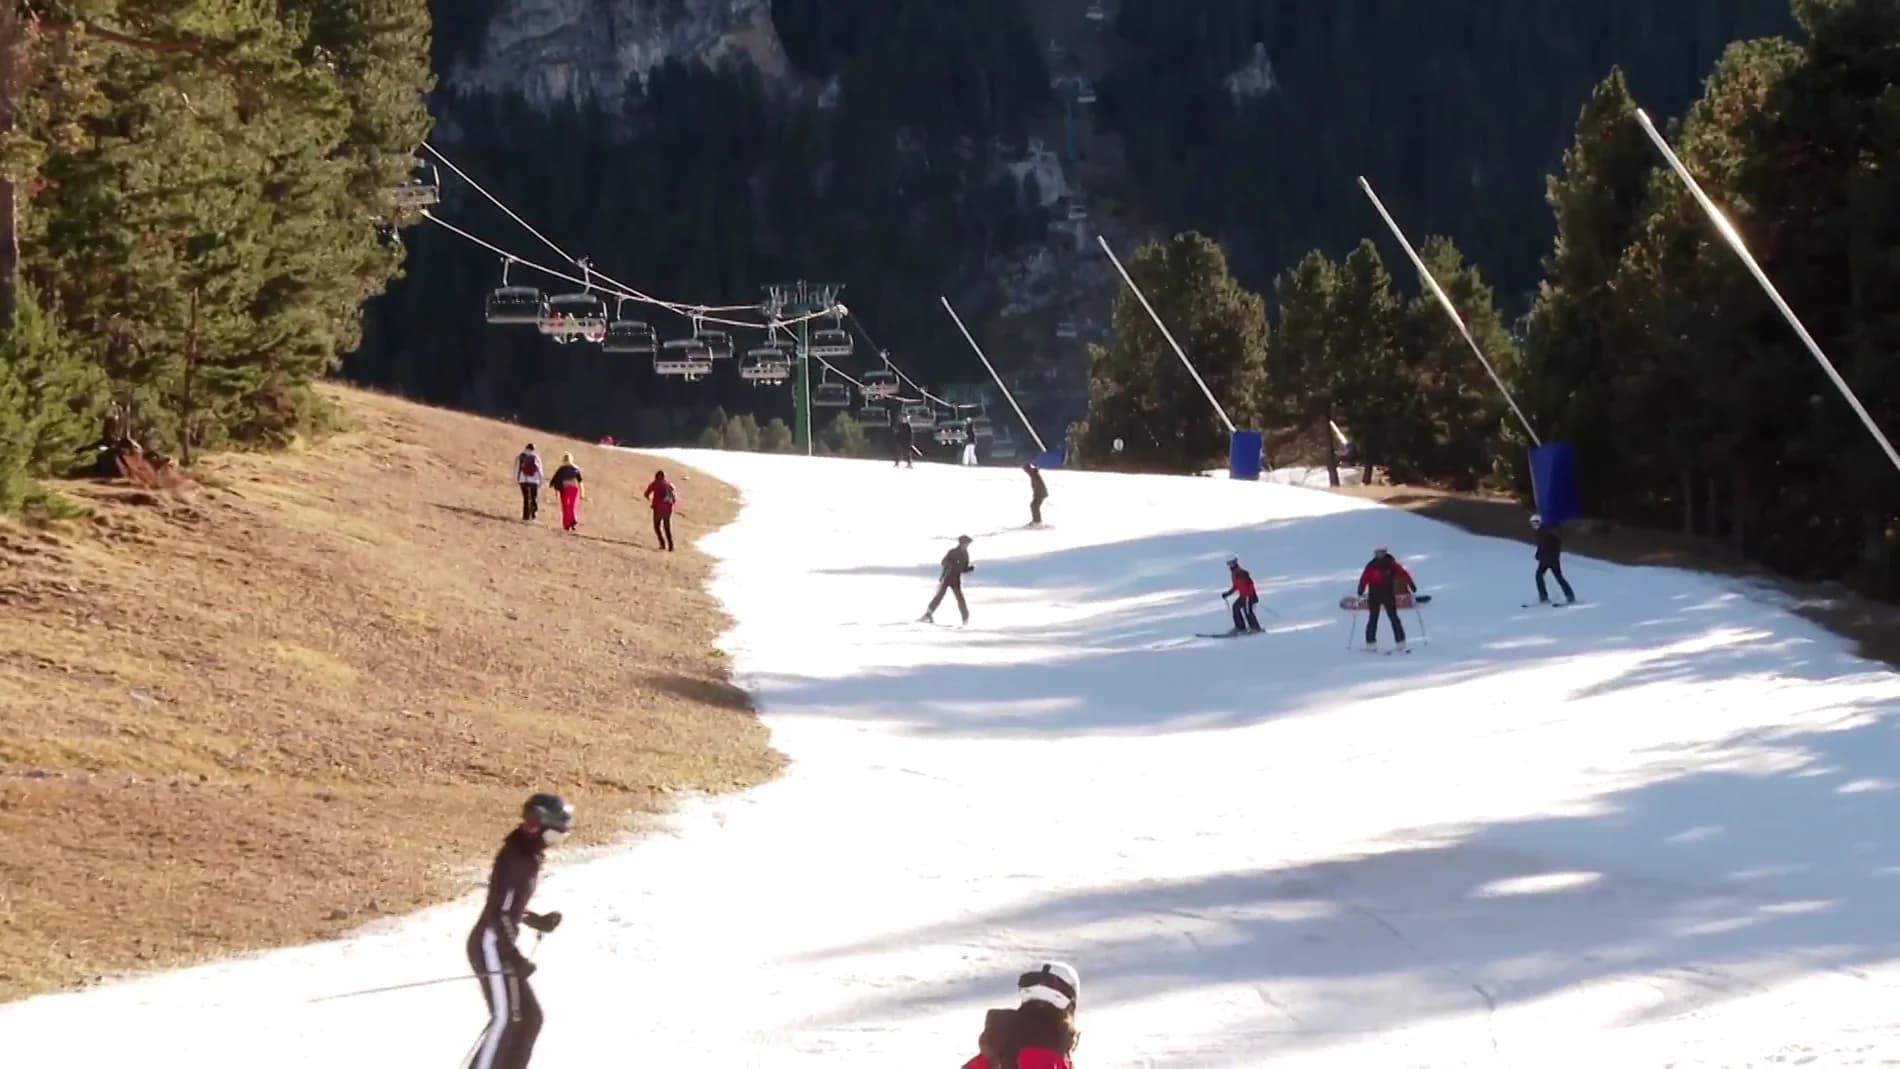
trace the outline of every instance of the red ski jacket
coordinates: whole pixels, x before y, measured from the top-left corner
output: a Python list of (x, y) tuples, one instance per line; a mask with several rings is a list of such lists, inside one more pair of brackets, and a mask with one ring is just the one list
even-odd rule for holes
[(655, 479), (646, 488), (643, 495), (651, 500), (652, 507), (656, 512), (669, 513), (673, 510), (676, 497), (676, 490), (669, 480)]
[(1253, 580), (1248, 572), (1243, 568), (1230, 568), (1230, 576), (1233, 583), (1229, 593), (1251, 598), (1257, 598), (1257, 591)]
[(1416, 583), (1403, 566), (1394, 558), (1388, 557), (1376, 558), (1365, 567), (1359, 583), (1358, 594), (1364, 595), (1370, 590), (1376, 593), (1408, 594), (1416, 592)]
[[(1072, 1063), (1066, 1056), (1044, 1048), (1026, 1048), (1019, 1053), (1015, 1066), (1008, 1069), (1073, 1069)], [(963, 1069), (990, 1069), (990, 1063), (986, 1057), (980, 1054), (963, 1065)]]

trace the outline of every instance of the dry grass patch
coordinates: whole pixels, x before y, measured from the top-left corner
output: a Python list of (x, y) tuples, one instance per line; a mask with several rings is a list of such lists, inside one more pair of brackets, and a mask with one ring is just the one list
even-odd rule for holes
[[(652, 460), (354, 391), (336, 391), (349, 431), (290, 454), (217, 456), (202, 467), (200, 486), (170, 493), (95, 482), (62, 485), (91, 515), (46, 532), (0, 523), (0, 954), (0, 1000), (73, 985), (101, 976), (322, 937), (468, 890), (528, 791), (558, 789), (577, 804), (581, 842), (604, 842), (680, 790), (727, 791), (762, 782), (782, 764), (710, 642), (728, 621), (705, 587), (711, 562), (689, 544), (737, 513), (731, 488), (695, 472), (671, 472), (683, 492), (676, 554), (655, 551), (641, 490), (657, 465)], [(511, 459), (529, 439), (553, 462), (572, 449), (589, 482), (581, 532), (565, 535), (546, 501), (537, 524), (521, 523)]]
[[(1786, 597), (1788, 609), (1853, 642), (1858, 655), (1900, 668), (1900, 608), (1857, 595), (1837, 584), (1799, 582), (1713, 550), (1707, 542), (1671, 532), (1614, 525), (1602, 531), (1565, 529), (1565, 552), (1629, 565), (1671, 567), (1746, 578)], [(1451, 492), (1412, 486), (1374, 485), (1338, 488), (1336, 492), (1378, 501), (1417, 513), (1479, 535), (1534, 542), (1527, 524), (1528, 510), (1511, 498)], [(1524, 593), (1534, 593), (1530, 578), (1536, 566), (1525, 556)], [(1578, 589), (1580, 598), (1590, 598), (1588, 589)]]

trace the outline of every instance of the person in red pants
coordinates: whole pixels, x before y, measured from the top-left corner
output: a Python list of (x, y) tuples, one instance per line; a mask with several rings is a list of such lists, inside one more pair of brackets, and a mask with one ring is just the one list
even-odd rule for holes
[(564, 453), (561, 464), (549, 480), (549, 485), (558, 493), (561, 504), (563, 530), (572, 531), (578, 527), (577, 504), (585, 496), (581, 471), (574, 463), (572, 453)]
[(653, 515), (653, 528), (659, 547), (670, 552), (675, 549), (671, 525), (671, 516), (677, 501), (677, 489), (667, 478), (663, 470), (658, 470), (644, 492), (644, 496), (650, 501)]

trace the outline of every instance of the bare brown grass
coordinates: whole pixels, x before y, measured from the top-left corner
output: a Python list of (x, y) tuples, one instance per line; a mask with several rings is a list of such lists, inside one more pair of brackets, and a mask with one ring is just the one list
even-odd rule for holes
[[(676, 554), (655, 551), (640, 490), (657, 466), (652, 460), (359, 392), (335, 390), (347, 431), (289, 454), (216, 456), (177, 491), (81, 481), (57, 487), (90, 514), (44, 530), (0, 523), (0, 1000), (236, 950), (310, 941), (471, 889), (526, 792), (563, 791), (579, 808), (581, 843), (609, 840), (678, 791), (728, 791), (769, 779), (781, 765), (711, 642), (728, 621), (705, 588), (711, 562), (689, 544), (736, 514), (731, 488), (693, 472), (671, 472), (683, 491)], [(510, 460), (529, 439), (554, 461), (572, 449), (590, 487), (579, 533), (560, 532), (557, 506), (544, 502), (539, 523), (522, 523)]]

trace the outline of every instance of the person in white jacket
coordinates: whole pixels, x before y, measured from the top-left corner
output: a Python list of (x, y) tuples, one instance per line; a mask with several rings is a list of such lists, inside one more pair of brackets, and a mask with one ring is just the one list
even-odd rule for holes
[(538, 492), (545, 479), (545, 473), (541, 459), (533, 444), (529, 443), (516, 459), (517, 480), (522, 496), (522, 520), (534, 521), (538, 514)]

